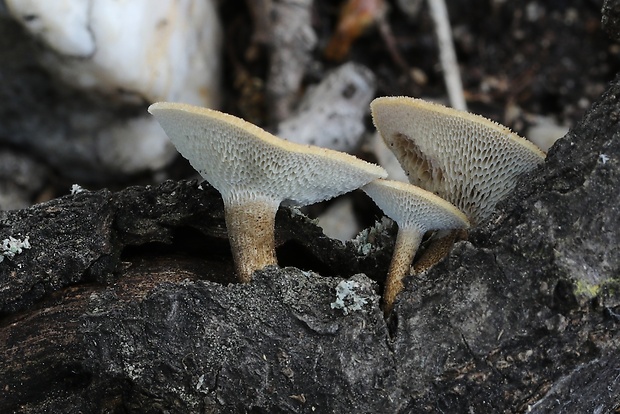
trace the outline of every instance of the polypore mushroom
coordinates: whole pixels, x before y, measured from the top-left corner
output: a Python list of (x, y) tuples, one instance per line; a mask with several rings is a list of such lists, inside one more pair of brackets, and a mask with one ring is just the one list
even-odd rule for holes
[[(538, 147), (514, 133), (508, 128), (483, 117), (410, 97), (380, 97), (370, 103), (374, 123), (387, 145), (394, 153), (408, 176), (410, 182), (436, 194), (458, 207), (469, 219), (472, 225), (476, 225), (488, 218), (498, 202), (513, 190), (520, 175), (533, 169), (544, 161), (545, 155)], [(451, 245), (455, 235), (453, 231), (449, 238), (441, 240), (430, 249), (427, 258), (421, 258), (421, 268), (427, 268), (444, 255)]]
[(490, 216), (498, 201), (512, 191), (520, 175), (533, 169), (544, 161), (546, 155), (532, 143), (514, 133), (508, 128), (481, 116), (409, 97), (380, 97), (370, 103), (374, 123), (389, 148), (394, 152), (406, 173), (410, 182), (436, 194), (455, 205), (468, 216), (473, 226), (478, 224)]
[(278, 138), (258, 127), (237, 117), (217, 111), (183, 104), (160, 102), (150, 106), (149, 111), (159, 122), (178, 150), (203, 177), (221, 193), (225, 208), (225, 219), (236, 269), (240, 281), (249, 282), (253, 271), (276, 264), (274, 232), (275, 216), (280, 203), (287, 200), (303, 205), (319, 202), (353, 190), (379, 177), (388, 175), (381, 167), (368, 163), (350, 155), (317, 147), (292, 143)]
[(387, 316), (391, 311), (396, 297), (403, 288), (403, 280), (409, 273), (410, 267), (420, 244), (423, 236), (427, 231), (436, 230), (464, 229), (469, 227), (469, 222), (466, 216), (454, 206), (445, 200), (432, 193), (410, 184), (388, 180), (377, 179), (362, 188), (384, 212), (389, 217), (398, 224), (398, 231), (393, 255), (385, 285), (383, 297), (384, 307), (384, 312)]

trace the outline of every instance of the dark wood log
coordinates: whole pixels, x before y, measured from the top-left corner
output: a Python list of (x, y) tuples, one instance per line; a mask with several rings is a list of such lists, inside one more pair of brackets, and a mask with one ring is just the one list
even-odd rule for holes
[[(277, 218), (278, 256), (283, 269), (269, 268), (256, 274), (252, 284), (235, 284), (220, 199), (212, 187), (192, 181), (168, 182), (156, 187), (134, 187), (118, 192), (84, 192), (22, 210), (0, 213), (0, 238), (28, 236), (32, 248), (0, 263), (0, 412), (40, 413), (115, 412), (295, 412), (456, 412), (611, 413), (620, 410), (620, 254), (620, 191), (620, 78), (615, 79), (578, 125), (552, 148), (544, 166), (523, 178), (513, 195), (502, 204), (491, 222), (472, 231), (468, 241), (459, 242), (445, 260), (408, 283), (387, 323), (379, 307), (380, 284), (391, 254), (394, 228), (379, 233), (369, 254), (364, 256), (354, 243), (343, 244), (326, 238), (312, 222), (291, 208), (281, 208)], [(351, 294), (338, 302), (337, 286), (350, 288)]]

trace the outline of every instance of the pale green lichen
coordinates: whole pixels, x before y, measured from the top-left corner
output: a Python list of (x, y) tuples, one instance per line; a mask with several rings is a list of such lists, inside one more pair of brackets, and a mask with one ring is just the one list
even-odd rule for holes
[(81, 186), (77, 184), (73, 184), (71, 188), (71, 195), (75, 195), (80, 193), (84, 191), (86, 191)]
[(349, 312), (362, 310), (364, 305), (368, 303), (368, 298), (360, 296), (356, 291), (360, 286), (358, 282), (351, 280), (344, 280), (339, 283), (336, 288), (336, 301), (330, 304), (332, 309), (341, 309), (346, 316)]
[(600, 154), (599, 156), (599, 160), (603, 163), (601, 164), (606, 164), (610, 159), (610, 157), (608, 155), (604, 154)]
[(589, 298), (593, 298), (599, 295), (601, 284), (589, 284), (581, 280), (577, 280), (575, 286), (575, 294), (578, 296), (585, 296)]
[(26, 237), (22, 240), (9, 236), (9, 238), (3, 240), (0, 246), (0, 263), (6, 258), (11, 259), (16, 255), (22, 253), (23, 249), (29, 249), (31, 248), (28, 237)]
[(588, 283), (582, 280), (576, 280), (574, 283), (574, 294), (577, 296), (581, 296), (590, 299), (597, 297), (614, 297), (619, 295), (620, 289), (620, 279), (616, 278), (610, 278), (596, 284)]
[(299, 206), (287, 203), (289, 202), (284, 202), (283, 205), (288, 206), (290, 211), (291, 217), (299, 216), (303, 217), (307, 219), (312, 223), (318, 226), (319, 221), (317, 217), (313, 219), (307, 216), (300, 208), (300, 206)]
[(376, 238), (382, 234), (390, 226), (391, 220), (384, 216), (381, 220), (376, 222), (374, 226), (365, 229), (360, 232), (352, 241), (352, 242), (356, 249), (358, 254), (364, 255), (364, 256), (369, 254), (374, 246)]

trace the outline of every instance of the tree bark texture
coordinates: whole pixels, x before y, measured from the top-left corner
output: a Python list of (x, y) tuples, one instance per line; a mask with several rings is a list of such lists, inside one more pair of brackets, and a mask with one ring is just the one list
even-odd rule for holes
[[(281, 208), (276, 218), (276, 246), (281, 269), (268, 267), (247, 284), (236, 284), (228, 245), (221, 198), (207, 183), (168, 181), (157, 187), (134, 187), (118, 192), (84, 192), (21, 210), (0, 213), (0, 239), (29, 236), (31, 248), (0, 264), (0, 412), (41, 413), (248, 412), (252, 413), (375, 412), (455, 412), (612, 413), (620, 409), (620, 256), (616, 250), (620, 240), (620, 77), (616, 79), (579, 124), (552, 148), (544, 165), (523, 178), (512, 196), (500, 205), (490, 223), (472, 230), (468, 240), (457, 243), (449, 256), (427, 272), (408, 280), (387, 323), (379, 307), (380, 286), (389, 265), (395, 229), (377, 235), (370, 253), (364, 256), (353, 242), (344, 244), (324, 237), (318, 227), (294, 209)], [(362, 307), (335, 308), (336, 287), (350, 277), (355, 288), (345, 300)]]

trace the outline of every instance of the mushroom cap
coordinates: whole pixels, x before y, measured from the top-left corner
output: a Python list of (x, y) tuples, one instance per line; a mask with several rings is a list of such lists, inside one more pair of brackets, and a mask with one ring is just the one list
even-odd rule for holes
[(178, 103), (159, 102), (151, 105), (148, 110), (159, 122), (177, 149), (204, 178), (219, 191), (226, 200), (259, 200), (280, 201), (289, 200), (302, 205), (312, 204), (353, 190), (379, 177), (388, 175), (383, 168), (343, 153), (312, 146), (287, 142), (240, 118), (214, 110)]
[(362, 187), (384, 213), (398, 224), (399, 228), (411, 229), (415, 228), (422, 234), (431, 230), (469, 229), (469, 221), (465, 215), (452, 204), (438, 196), (415, 185), (391, 180), (378, 179)]
[(512, 191), (520, 175), (534, 168), (545, 160), (545, 155), (538, 147), (514, 133), (508, 128), (483, 117), (410, 97), (380, 97), (370, 103), (374, 123), (388, 146), (395, 154), (408, 176), (410, 182), (436, 194), (454, 204), (468, 216), (472, 223), (478, 223), (490, 216), (497, 202)]

